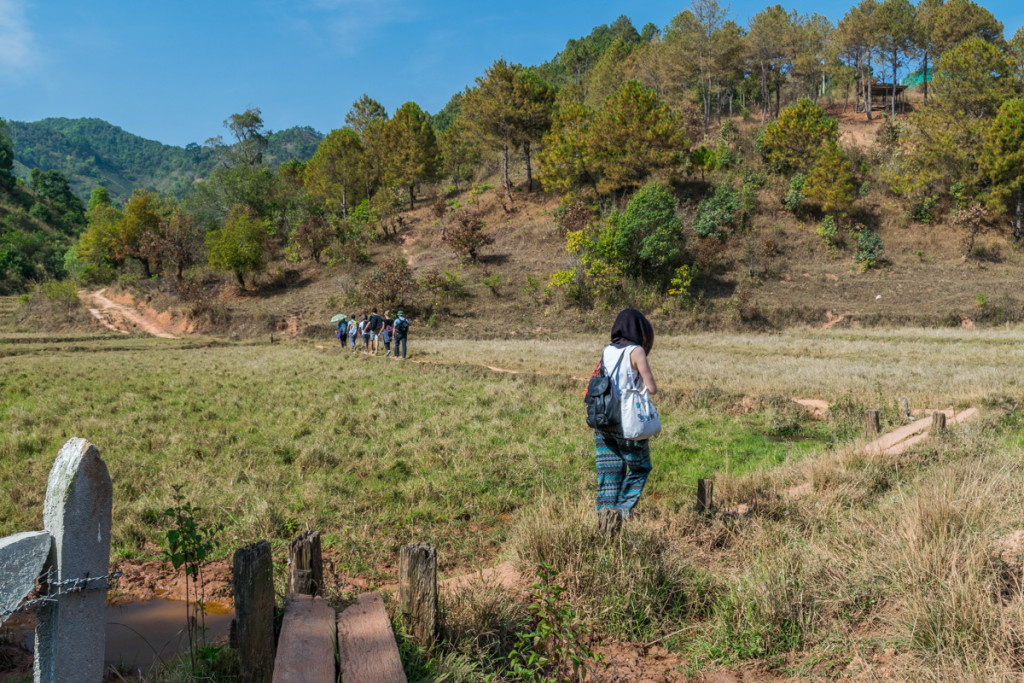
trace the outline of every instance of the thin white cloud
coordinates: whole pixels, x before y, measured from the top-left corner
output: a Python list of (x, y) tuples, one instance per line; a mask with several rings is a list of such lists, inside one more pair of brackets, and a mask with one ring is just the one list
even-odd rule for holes
[(337, 46), (349, 52), (354, 51), (363, 43), (373, 39), (378, 30), (392, 25), (410, 23), (417, 19), (421, 10), (408, 0), (310, 0), (308, 7), (321, 15)]
[(0, 73), (22, 69), (29, 65), (32, 57), (32, 47), (34, 36), (28, 24), (25, 14), (25, 3), (18, 0), (0, 0)]

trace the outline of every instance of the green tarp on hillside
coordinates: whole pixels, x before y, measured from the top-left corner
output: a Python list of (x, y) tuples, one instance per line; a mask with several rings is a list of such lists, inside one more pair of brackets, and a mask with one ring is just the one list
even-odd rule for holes
[[(904, 86), (911, 88), (921, 84), (924, 80), (922, 73), (920, 71), (909, 74), (902, 82)], [(928, 75), (928, 81), (931, 82), (934, 76), (934, 71), (929, 68)]]

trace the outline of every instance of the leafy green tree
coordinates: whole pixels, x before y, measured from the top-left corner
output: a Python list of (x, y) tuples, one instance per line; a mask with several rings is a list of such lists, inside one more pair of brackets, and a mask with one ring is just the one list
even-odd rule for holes
[(529, 157), (531, 142), (538, 140), (548, 127), (554, 98), (553, 92), (545, 82), (519, 65), (511, 65), (499, 58), (476, 82), (476, 87), (466, 89), (461, 114), (469, 130), (481, 138), (487, 146), (501, 153), (504, 191), (508, 200), (512, 202), (512, 186), (509, 177), (509, 151), (521, 145)]
[(437, 134), (438, 145), (441, 158), (441, 166), (447, 176), (451, 178), (457, 190), (461, 180), (469, 179), (480, 162), (482, 154), (478, 140), (467, 133), (465, 123), (460, 116), (443, 130)]
[(267, 247), (270, 235), (269, 225), (250, 208), (236, 205), (231, 211), (222, 230), (210, 231), (205, 238), (205, 244), (208, 255), (209, 265), (216, 270), (227, 271), (234, 273), (241, 288), (245, 289), (245, 276), (264, 270)]
[(87, 213), (91, 213), (96, 206), (103, 205), (110, 205), (112, 202), (109, 192), (104, 186), (98, 186), (92, 190), (87, 207)]
[(581, 102), (570, 99), (563, 102), (554, 115), (550, 133), (544, 137), (542, 150), (538, 156), (541, 166), (541, 181), (546, 189), (565, 193), (580, 189), (585, 186), (595, 186), (597, 177), (594, 161), (590, 156), (589, 145), (594, 114), (591, 109)]
[(87, 228), (80, 237), (75, 249), (76, 257), (85, 264), (79, 276), (85, 281), (98, 282), (108, 282), (114, 275), (115, 270), (123, 264), (123, 257), (119, 256), (118, 244), (122, 215), (120, 210), (108, 203), (97, 203), (89, 212)]
[(346, 114), (345, 123), (358, 134), (362, 135), (363, 132), (372, 121), (386, 121), (388, 117), (386, 110), (382, 104), (364, 93), (353, 105), (351, 110)]
[(39, 217), (54, 225), (67, 234), (77, 234), (83, 230), (86, 224), (85, 210), (81, 199), (72, 191), (68, 179), (57, 170), (42, 171), (36, 168), (31, 170), (29, 184), (36, 196), (38, 209), (32, 208), (40, 213)]
[(1004, 52), (998, 47), (978, 37), (972, 37), (943, 55), (933, 85), (933, 100), (928, 108), (912, 117), (908, 132), (908, 139), (898, 160), (898, 167), (888, 178), (894, 189), (902, 194), (920, 196), (949, 192), (954, 183), (960, 183), (964, 196), (975, 197), (983, 190), (988, 181), (979, 168), (978, 161), (983, 149), (985, 132), (1005, 101), (1014, 97), (1020, 92), (1020, 84), (1013, 76), (1013, 68)]
[(191, 214), (175, 206), (159, 223), (154, 246), (154, 250), (161, 259), (173, 266), (176, 280), (181, 283), (185, 269), (199, 262), (202, 255), (204, 234)]
[(974, 37), (996, 45), (1003, 42), (1003, 24), (996, 19), (990, 11), (970, 0), (948, 0), (935, 10), (931, 36), (936, 56), (940, 56), (944, 53), (953, 49), (967, 40)]
[(144, 277), (148, 279), (153, 275), (154, 267), (161, 257), (158, 245), (160, 225), (165, 213), (162, 201), (157, 193), (147, 190), (137, 189), (132, 194), (125, 206), (120, 223), (116, 247), (117, 256), (121, 259), (134, 258), (142, 265)]
[(830, 144), (835, 144), (838, 139), (838, 122), (807, 98), (801, 98), (796, 105), (783, 109), (777, 120), (768, 124), (763, 130), (760, 139), (761, 154), (767, 164), (775, 171), (785, 173), (809, 170), (823, 150)]
[(702, 183), (705, 179), (705, 173), (714, 171), (716, 167), (716, 151), (703, 145), (702, 146), (693, 149), (690, 154), (689, 161), (691, 168), (698, 169), (700, 173)]
[(682, 264), (685, 241), (682, 222), (675, 212), (677, 201), (670, 188), (661, 182), (650, 182), (643, 186), (630, 200), (625, 210), (609, 217), (605, 233), (598, 240), (598, 245), (606, 245), (605, 250), (610, 253), (600, 254), (604, 259), (619, 268), (623, 274), (660, 286), (665, 286), (678, 266)]
[(983, 172), (991, 182), (990, 203), (1012, 215), (1013, 238), (1019, 241), (1024, 235), (1024, 168), (1024, 99), (1016, 98), (1004, 102), (986, 134), (980, 162)]
[(406, 102), (386, 125), (386, 138), (389, 143), (389, 154), (386, 162), (385, 179), (388, 184), (404, 187), (408, 191), (410, 211), (415, 208), (415, 189), (418, 184), (431, 181), (436, 177), (439, 163), (439, 154), (435, 135), (430, 123), (430, 117), (414, 102)]
[(8, 124), (0, 117), (0, 188), (10, 189), (15, 183), (15, 178), (13, 174), (14, 152)]
[(632, 80), (624, 83), (616, 94), (607, 101), (602, 109), (596, 113), (589, 137), (588, 152), (599, 175), (598, 192), (609, 193), (641, 186), (653, 171), (677, 169), (686, 157), (688, 145), (679, 116), (672, 112), (654, 91), (643, 87), (639, 82)]
[(698, 206), (697, 215), (694, 222), (694, 230), (701, 237), (711, 237), (723, 240), (726, 236), (726, 232), (722, 229), (735, 227), (739, 220), (744, 205), (739, 194), (728, 185), (723, 183), (717, 187), (714, 194), (702, 200)]
[(248, 109), (241, 113), (232, 114), (224, 123), (234, 136), (236, 144), (229, 148), (229, 158), (232, 164), (239, 164), (253, 169), (263, 164), (263, 157), (268, 145), (267, 135), (264, 131), (264, 124), (260, 108), (256, 107)]
[(316, 153), (306, 166), (304, 183), (311, 197), (325, 208), (347, 218), (349, 207), (358, 203), (363, 198), (359, 196), (363, 189), (361, 174), (364, 162), (364, 150), (358, 134), (354, 129), (348, 127), (331, 131), (320, 144)]
[(517, 122), (517, 138), (522, 146), (527, 169), (527, 192), (533, 192), (533, 178), (531, 158), (531, 146), (550, 130), (555, 100), (554, 90), (532, 70), (523, 70), (517, 74), (515, 85), (516, 96), (521, 104)]
[(822, 211), (827, 214), (847, 211), (853, 201), (855, 194), (855, 179), (851, 163), (837, 144), (830, 144), (825, 149), (807, 175), (801, 191), (807, 200), (820, 206)]

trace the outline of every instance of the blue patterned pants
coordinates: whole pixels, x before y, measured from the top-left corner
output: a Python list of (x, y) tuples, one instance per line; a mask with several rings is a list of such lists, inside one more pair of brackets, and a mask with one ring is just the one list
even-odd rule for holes
[(598, 511), (605, 508), (614, 508), (620, 510), (624, 516), (629, 516), (640, 496), (652, 467), (651, 465), (648, 440), (627, 440), (603, 433), (595, 430), (596, 452), (596, 466), (598, 482), (596, 505)]

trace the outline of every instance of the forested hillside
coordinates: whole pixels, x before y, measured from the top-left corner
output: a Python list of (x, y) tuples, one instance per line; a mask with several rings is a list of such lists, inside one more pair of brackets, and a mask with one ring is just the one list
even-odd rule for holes
[[(28, 181), (30, 169), (55, 170), (67, 177), (73, 190), (85, 201), (96, 186), (105, 186), (115, 201), (124, 202), (135, 188), (143, 188), (178, 197), (186, 195), (196, 180), (207, 177), (220, 158), (215, 144), (200, 145), (193, 143), (184, 148), (167, 145), (137, 136), (99, 119), (91, 118), (74, 119), (49, 118), (31, 123), (11, 121), (9, 127), (15, 150), (15, 175)], [(268, 135), (267, 161), (273, 167), (291, 158), (306, 160), (312, 156), (322, 136), (309, 127), (295, 127)]]
[[(976, 288), (974, 318), (996, 322), (1024, 319), (1024, 302), (1004, 284), (1015, 279), (1024, 210), (1024, 29), (1008, 39), (997, 17), (971, 0), (862, 0), (834, 24), (825, 17), (769, 6), (742, 25), (714, 0), (697, 0), (662, 26), (636, 27), (624, 16), (568, 43), (551, 61), (534, 67), (497, 60), (434, 116), (410, 100), (393, 112), (365, 93), (313, 150), (314, 131), (267, 132), (258, 107), (228, 116), (230, 139), (179, 150), (129, 141), (119, 132), (77, 134), (102, 124), (53, 120), (46, 135), (102, 139), (66, 156), (90, 173), (107, 161), (95, 149), (116, 150), (166, 170), (168, 190), (128, 178), (90, 207), (87, 228), (66, 259), (68, 272), (83, 283), (160, 281), (168, 292), (209, 301), (233, 287), (242, 292), (282, 286), (284, 273), (305, 266), (346, 276), (336, 280), (350, 304), (403, 304), (430, 317), (471, 296), (466, 282), (478, 282), (497, 299), (518, 298), (520, 307), (545, 302), (583, 313), (638, 302), (697, 324), (728, 319), (748, 324), (784, 324), (823, 318), (820, 287), (799, 295), (780, 284), (817, 276), (867, 301), (867, 283), (892, 275), (912, 286)], [(963, 300), (949, 300), (944, 310), (875, 312), (870, 320), (961, 324)], [(514, 254), (490, 252), (513, 232), (522, 235)], [(773, 317), (762, 312), (782, 299), (792, 314)], [(414, 265), (410, 243), (430, 246)], [(1000, 277), (965, 281), (998, 267)], [(900, 83), (912, 71), (915, 88)]]

